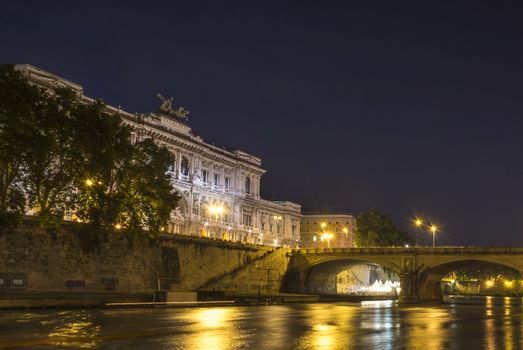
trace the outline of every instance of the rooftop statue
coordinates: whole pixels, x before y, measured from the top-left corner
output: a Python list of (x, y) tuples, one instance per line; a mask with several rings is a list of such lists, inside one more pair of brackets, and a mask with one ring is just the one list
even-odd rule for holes
[(164, 113), (170, 116), (175, 116), (178, 118), (183, 119), (187, 119), (187, 117), (189, 113), (190, 112), (183, 107), (181, 107), (181, 106), (175, 109), (174, 110), (172, 106), (173, 98), (174, 97), (166, 98), (162, 95), (159, 93), (157, 93), (157, 97), (162, 101), (160, 106), (159, 111)]

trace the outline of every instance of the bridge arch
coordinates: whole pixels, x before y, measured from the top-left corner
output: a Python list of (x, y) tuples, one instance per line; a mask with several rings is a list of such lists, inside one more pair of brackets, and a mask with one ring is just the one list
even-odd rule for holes
[(379, 266), (389, 269), (399, 276), (399, 266), (396, 265), (388, 261), (380, 261), (380, 259), (374, 259), (338, 257), (323, 259), (316, 261), (303, 271), (303, 278), (302, 291), (307, 293), (322, 294), (327, 294), (336, 293), (336, 279), (339, 273), (352, 267), (364, 264)]
[(441, 261), (424, 269), (419, 272), (419, 299), (425, 301), (438, 301), (442, 299), (441, 287), (441, 280), (448, 274), (453, 271), (470, 265), (476, 263), (487, 263), (512, 269), (523, 275), (521, 267), (514, 263), (506, 259), (501, 259), (495, 256), (490, 257), (472, 257), (453, 259), (446, 259), (446, 261)]

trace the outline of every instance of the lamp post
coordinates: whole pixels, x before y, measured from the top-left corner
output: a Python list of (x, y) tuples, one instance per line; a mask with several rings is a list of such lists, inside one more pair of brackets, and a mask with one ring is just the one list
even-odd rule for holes
[(320, 241), (322, 242), (326, 241), (327, 243), (327, 248), (330, 248), (330, 241), (334, 236), (333, 234), (328, 232), (326, 229), (327, 228), (327, 224), (324, 222), (320, 223), (321, 229)]
[(327, 241), (327, 248), (330, 248), (330, 241), (333, 237), (334, 235), (331, 233), (323, 233), (321, 236), (321, 240), (323, 241)]
[[(211, 215), (214, 215), (216, 228), (216, 236), (219, 236), (219, 230), (218, 217), (223, 213), (224, 209), (224, 207), (222, 206), (211, 205), (210, 207), (209, 205), (209, 211)], [(220, 238), (222, 237), (217, 237)]]
[(419, 218), (417, 218), (414, 220), (414, 224), (416, 228), (416, 247), (420, 246), (419, 245), (419, 234), (420, 228), (421, 228), (423, 224), (423, 220)]
[(432, 233), (433, 243), (433, 247), (435, 247), (435, 235), (437, 231), (437, 227), (435, 225), (431, 225), (430, 228), (429, 228)]

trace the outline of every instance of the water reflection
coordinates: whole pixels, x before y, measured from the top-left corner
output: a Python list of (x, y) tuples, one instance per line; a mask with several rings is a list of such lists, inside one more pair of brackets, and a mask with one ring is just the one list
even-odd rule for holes
[(203, 309), (192, 309), (185, 318), (189, 323), (187, 327), (188, 336), (184, 338), (183, 345), (181, 348), (192, 349), (231, 349), (238, 346), (237, 342), (233, 341), (238, 335), (238, 330), (231, 320), (241, 318), (241, 313), (239, 309), (227, 308), (205, 308)]
[(351, 313), (351, 309), (346, 307), (338, 306), (339, 312), (330, 313), (326, 313), (319, 303), (308, 308), (305, 313), (306, 331), (298, 340), (299, 348), (319, 350), (328, 349), (337, 349), (343, 344), (350, 347), (350, 339), (345, 335), (346, 325), (350, 323)]
[(399, 306), (394, 302), (380, 302), (284, 305), (261, 307), (225, 307), (194, 309), (156, 309), (49, 311), (20, 312), (16, 311), (0, 311), (0, 348), (66, 349), (87, 348), (106, 349), (221, 349), (225, 350), (242, 349), (298, 349), (307, 350), (360, 348), (387, 349), (407, 348), (428, 350), (432, 349), (453, 348), (521, 349), (522, 313), (521, 299), (506, 298), (485, 298), (484, 304)]

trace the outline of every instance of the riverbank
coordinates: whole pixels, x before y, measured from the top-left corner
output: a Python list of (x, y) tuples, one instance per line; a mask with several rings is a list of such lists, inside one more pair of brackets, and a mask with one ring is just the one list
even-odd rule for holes
[(8, 292), (0, 292), (0, 309), (41, 308), (51, 308), (55, 307), (64, 308), (93, 307), (126, 307), (139, 306), (148, 307), (159, 306), (178, 307), (201, 306), (218, 306), (227, 305), (232, 303), (240, 305), (254, 305), (300, 303), (312, 303), (320, 301), (320, 296), (316, 295), (291, 294), (287, 293), (263, 293), (259, 294), (237, 293), (194, 293), (194, 298), (190, 300), (170, 300), (158, 298), (159, 292), (147, 292), (139, 293), (108, 291), (104, 292), (69, 291), (12, 291)]

